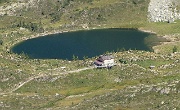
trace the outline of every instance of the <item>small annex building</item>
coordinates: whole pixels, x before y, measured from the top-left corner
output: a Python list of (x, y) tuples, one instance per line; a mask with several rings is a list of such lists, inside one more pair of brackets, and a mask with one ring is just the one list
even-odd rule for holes
[(111, 55), (101, 55), (100, 57), (99, 55), (99, 59), (98, 57), (94, 62), (96, 68), (110, 68), (115, 65), (114, 61), (114, 57)]

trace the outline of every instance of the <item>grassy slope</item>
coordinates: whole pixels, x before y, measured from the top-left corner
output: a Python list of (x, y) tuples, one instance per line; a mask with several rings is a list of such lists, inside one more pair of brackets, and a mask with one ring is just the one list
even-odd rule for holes
[[(48, 0), (38, 4), (39, 8), (30, 8), (26, 10), (17, 10), (17, 16), (7, 16), (0, 17), (0, 37), (3, 41), (3, 46), (0, 45), (0, 75), (1, 79), (0, 86), (1, 87), (0, 92), (3, 93), (11, 90), (22, 82), (38, 74), (47, 74), (44, 77), (35, 79), (26, 84), (16, 91), (5, 95), (1, 95), (0, 102), (1, 100), (0, 108), (5, 109), (44, 109), (48, 108), (59, 109), (110, 109), (144, 109), (148, 108), (153, 109), (167, 109), (180, 108), (178, 90), (180, 89), (179, 85), (176, 81), (180, 80), (179, 61), (180, 57), (178, 53), (170, 55), (166, 53), (172, 53), (172, 49), (175, 44), (180, 52), (179, 42), (169, 43), (168, 45), (156, 47), (162, 52), (167, 54), (158, 54), (146, 52), (139, 52), (135, 51), (131, 52), (122, 52), (114, 54), (116, 57), (116, 61), (122, 58), (128, 61), (127, 65), (122, 64), (110, 70), (103, 69), (99, 70), (93, 69), (69, 75), (50, 75), (53, 73), (59, 73), (83, 67), (89, 65), (90, 58), (85, 61), (75, 61), (71, 62), (59, 60), (34, 60), (26, 59), (26, 56), (22, 55), (15, 55), (9, 52), (9, 48), (15, 43), (22, 40), (23, 37), (27, 37), (42, 32), (38, 29), (33, 32), (29, 26), (32, 23), (44, 29), (44, 31), (58, 30), (57, 31), (84, 29), (83, 26), (91, 28), (108, 28), (112, 27), (119, 28), (140, 28), (146, 30), (150, 30), (160, 35), (173, 35), (173, 38), (179, 39), (179, 30), (180, 24), (178, 20), (176, 24), (158, 23), (149, 23), (147, 20), (147, 8), (149, 0), (91, 0), (87, 1), (77, 0), (67, 3), (64, 1), (60, 2)], [(162, 93), (164, 88), (170, 89), (170, 93)], [(151, 65), (157, 66), (151, 71), (148, 67)], [(67, 68), (64, 70), (60, 69), (63, 65)], [(24, 30), (20, 30), (20, 26), (26, 29)], [(130, 62), (132, 58), (134, 62)]]
[[(174, 107), (179, 108), (179, 96), (178, 92), (179, 88), (179, 83), (176, 82), (180, 79), (178, 67), (180, 66), (179, 60), (175, 59), (180, 57), (178, 54), (171, 56), (164, 56), (151, 53), (136, 51), (130, 52), (125, 52), (114, 54), (117, 56), (116, 61), (121, 58), (127, 60), (128, 64), (122, 64), (119, 66), (117, 66), (110, 70), (102, 69), (98, 69), (88, 70), (68, 75), (52, 75), (50, 74), (46, 76), (32, 80), (32, 81), (26, 84), (15, 92), (18, 94), (13, 94), (6, 96), (1, 97), (1, 100), (3, 100), (4, 105), (10, 105), (12, 109), (18, 109), (22, 107), (25, 109), (44, 109), (48, 108), (59, 109), (92, 109), (93, 107), (98, 108), (109, 109), (113, 109), (117, 107), (119, 109), (123, 108), (126, 109), (137, 109), (142, 108), (159, 109), (159, 105), (161, 108), (161, 102), (164, 101), (165, 103), (162, 109), (168, 107)], [(164, 93), (162, 89), (170, 89), (169, 93)], [(155, 68), (152, 70), (148, 68), (151, 65), (155, 65)], [(147, 102), (140, 101), (145, 99), (145, 97), (149, 97)], [(51, 72), (55, 73), (56, 69)], [(131, 61), (132, 56), (134, 61)], [(176, 99), (171, 99), (172, 96)], [(76, 106), (77, 103), (80, 106)], [(174, 105), (169, 104), (173, 103)], [(156, 97), (155, 99), (154, 94)]]

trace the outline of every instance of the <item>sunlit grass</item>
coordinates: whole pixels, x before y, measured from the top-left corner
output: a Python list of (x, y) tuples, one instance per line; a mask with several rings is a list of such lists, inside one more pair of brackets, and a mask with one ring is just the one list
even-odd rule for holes
[(152, 30), (152, 31), (157, 33), (157, 34), (161, 36), (166, 35), (179, 33), (180, 31), (180, 20), (175, 21), (174, 23), (170, 23), (164, 22), (156, 23), (150, 22), (152, 23), (147, 23), (144, 28), (148, 30)]

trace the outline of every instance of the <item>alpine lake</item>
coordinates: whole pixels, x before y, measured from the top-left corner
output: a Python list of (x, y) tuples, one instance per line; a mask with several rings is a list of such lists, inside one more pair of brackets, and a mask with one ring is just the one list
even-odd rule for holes
[(11, 51), (14, 53), (20, 54), (24, 54), (28, 55), (29, 58), (34, 59), (59, 59), (72, 60), (74, 56), (75, 57), (79, 59), (83, 59), (85, 57), (93, 57), (101, 55), (108, 52), (113, 52), (127, 50), (131, 49), (132, 50), (137, 50), (152, 51), (152, 49), (151, 49), (153, 45), (157, 44), (158, 38), (155, 34), (143, 32), (135, 29), (118, 29), (114, 28), (116, 29), (101, 29), (87, 30), (71, 32), (66, 32), (62, 33), (43, 36), (26, 40), (19, 43), (12, 47)]

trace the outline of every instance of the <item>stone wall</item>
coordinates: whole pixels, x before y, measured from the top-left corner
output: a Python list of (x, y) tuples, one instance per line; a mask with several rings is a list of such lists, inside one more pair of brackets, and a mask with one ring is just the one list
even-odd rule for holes
[(178, 9), (177, 8), (178, 5), (180, 5), (178, 1), (177, 3), (177, 0), (150, 0), (149, 6), (148, 9), (148, 20), (154, 22), (173, 22), (175, 20), (180, 19), (180, 10)]

